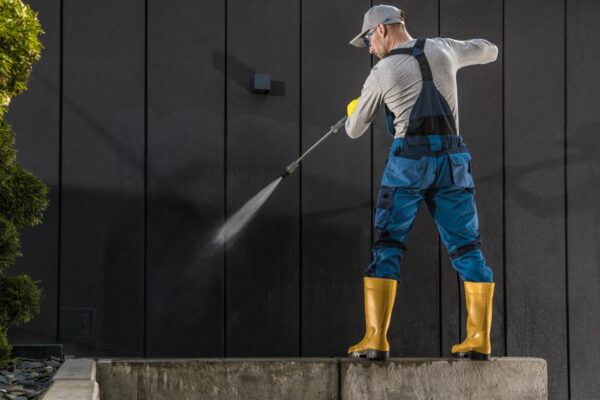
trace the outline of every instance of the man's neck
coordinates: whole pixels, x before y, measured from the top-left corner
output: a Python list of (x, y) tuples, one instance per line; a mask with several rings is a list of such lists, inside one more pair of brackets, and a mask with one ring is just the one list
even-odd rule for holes
[(389, 50), (390, 51), (400, 45), (411, 40), (415, 40), (407, 33), (403, 33), (391, 38), (391, 40)]

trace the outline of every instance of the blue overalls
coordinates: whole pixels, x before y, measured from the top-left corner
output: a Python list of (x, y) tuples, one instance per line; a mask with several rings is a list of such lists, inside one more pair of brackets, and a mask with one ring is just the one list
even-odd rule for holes
[[(475, 189), (470, 166), (471, 156), (461, 136), (457, 135), (455, 123), (450, 107), (434, 85), (430, 68), (423, 50), (426, 39), (416, 40), (414, 47), (395, 49), (388, 55), (409, 54), (415, 57), (419, 63), (423, 80), (422, 89), (412, 110), (406, 135), (393, 141), (384, 173), (376, 206), (374, 222), (376, 237), (372, 246), (373, 260), (365, 272), (368, 277), (387, 278), (401, 281), (400, 266), (406, 247), (405, 243), (419, 208), (424, 199), (437, 225), (441, 238), (448, 250), (453, 267), (458, 271), (462, 280), (472, 282), (493, 282), (493, 272), (486, 264), (480, 249), (482, 242), (478, 229), (478, 219), (474, 198)], [(389, 132), (394, 135), (394, 116), (386, 106)]]

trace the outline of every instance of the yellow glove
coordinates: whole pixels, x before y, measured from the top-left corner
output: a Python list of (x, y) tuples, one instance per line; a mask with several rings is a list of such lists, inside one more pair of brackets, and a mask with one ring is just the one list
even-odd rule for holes
[(350, 102), (347, 107), (347, 113), (348, 117), (352, 117), (351, 116), (354, 112), (356, 108), (357, 104), (360, 99), (360, 97), (358, 97)]

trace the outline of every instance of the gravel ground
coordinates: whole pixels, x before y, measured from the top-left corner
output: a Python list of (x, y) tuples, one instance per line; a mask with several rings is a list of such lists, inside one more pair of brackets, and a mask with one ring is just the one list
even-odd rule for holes
[(5, 400), (24, 400), (39, 399), (51, 384), (51, 379), (63, 361), (55, 356), (48, 359), (15, 358), (7, 362), (8, 367), (0, 371), (0, 399)]

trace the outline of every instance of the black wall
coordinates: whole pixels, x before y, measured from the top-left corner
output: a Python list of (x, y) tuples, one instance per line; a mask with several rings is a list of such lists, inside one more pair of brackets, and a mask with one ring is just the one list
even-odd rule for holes
[[(12, 343), (64, 343), (66, 353), (80, 356), (235, 357), (341, 356), (364, 335), (362, 274), (370, 259), (372, 210), (390, 141), (382, 114), (365, 135), (352, 141), (341, 131), (319, 147), (291, 177), (285, 179), (243, 234), (223, 247), (209, 245), (216, 230), (233, 213), (327, 131), (345, 112), (346, 103), (357, 96), (373, 62), (366, 52), (346, 44), (361, 28), (363, 14), (373, 3), (367, 0), (298, 1), (186, 0), (166, 3), (154, 0), (63, 1), (30, 1), (44, 28), (42, 58), (34, 67), (28, 91), (12, 100), (8, 119), (17, 134), (18, 161), (49, 184), (51, 204), (41, 226), (24, 228), (22, 239), (23, 255), (8, 273), (26, 273), (42, 282), (45, 294), (41, 315), (8, 333)], [(460, 129), (472, 152), (484, 254), (495, 275), (493, 356), (540, 356), (548, 361), (550, 399), (590, 399), (600, 388), (600, 317), (599, 232), (600, 220), (600, 120), (595, 106), (600, 102), (599, 3), (591, 0), (432, 0), (393, 2), (405, 11), (408, 31), (415, 37), (487, 38), (500, 48), (495, 63), (464, 68), (458, 72)], [(463, 286), (452, 268), (429, 213), (422, 208), (410, 237), (389, 335), (393, 356), (449, 356), (451, 346), (464, 338)], [(253, 73), (269, 73), (274, 82), (269, 96), (250, 93)]]

